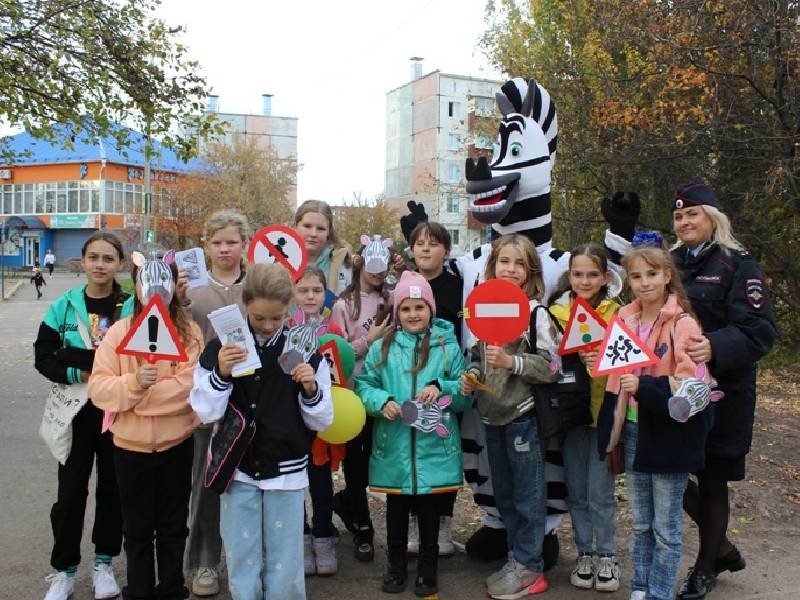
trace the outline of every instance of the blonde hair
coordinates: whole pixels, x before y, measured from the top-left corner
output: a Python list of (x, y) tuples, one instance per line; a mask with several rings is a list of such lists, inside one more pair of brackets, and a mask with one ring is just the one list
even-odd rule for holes
[(317, 213), (321, 214), (327, 219), (329, 227), (328, 234), (328, 241), (336, 248), (341, 247), (342, 245), (339, 238), (334, 229), (333, 214), (331, 207), (325, 201), (317, 200), (306, 200), (300, 205), (295, 214), (295, 227), (300, 222), (305, 214), (310, 213)]
[(507, 246), (511, 246), (518, 250), (521, 255), (527, 274), (527, 280), (523, 289), (529, 298), (533, 298), (541, 302), (545, 292), (541, 260), (534, 245), (527, 237), (519, 234), (506, 234), (494, 241), (491, 253), (486, 263), (484, 274), (485, 280), (496, 278), (495, 271), (498, 258), (502, 249)]
[(244, 282), (242, 293), (242, 300), (245, 305), (257, 299), (270, 300), (275, 300), (288, 306), (293, 299), (294, 285), (288, 271), (280, 265), (273, 263), (260, 263), (250, 266)]
[[(744, 246), (734, 237), (729, 217), (717, 208), (709, 205), (700, 205), (714, 225), (710, 242), (719, 246), (725, 254), (729, 254), (732, 250), (745, 252)], [(683, 243), (679, 238), (673, 249), (683, 246)]]
[(661, 270), (670, 274), (670, 280), (666, 287), (667, 299), (670, 293), (675, 295), (684, 313), (690, 314), (699, 324), (699, 320), (694, 312), (681, 280), (679, 272), (668, 250), (655, 246), (638, 246), (630, 249), (622, 258), (622, 265), (628, 272), (636, 260), (642, 260), (652, 268)]
[(213, 213), (206, 222), (204, 232), (204, 240), (207, 244), (215, 233), (230, 226), (235, 226), (238, 230), (243, 242), (246, 242), (250, 236), (250, 229), (247, 217), (240, 213), (230, 210), (222, 210)]

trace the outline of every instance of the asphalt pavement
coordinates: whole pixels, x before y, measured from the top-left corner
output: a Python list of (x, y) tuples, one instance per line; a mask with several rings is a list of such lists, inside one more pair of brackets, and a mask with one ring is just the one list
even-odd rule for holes
[[(49, 563), (52, 539), (49, 524), (49, 511), (56, 494), (56, 463), (37, 434), (48, 383), (33, 367), (32, 345), (38, 326), (50, 301), (71, 287), (84, 281), (73, 274), (57, 273), (51, 280), (48, 276), (43, 298), (37, 301), (33, 286), (23, 285), (11, 300), (0, 302), (0, 366), (0, 446), (2, 453), (0, 464), (0, 600), (42, 599), (47, 589), (45, 577), (51, 570)], [(744, 600), (748, 599), (793, 600), (800, 598), (800, 523), (787, 523), (760, 530), (758, 535), (736, 541), (748, 561), (748, 568), (740, 573), (721, 576), (716, 589), (707, 597), (711, 600)], [(376, 509), (376, 560), (370, 564), (359, 563), (353, 558), (351, 541), (345, 531), (338, 547), (339, 574), (328, 578), (314, 577), (307, 579), (307, 598), (362, 600), (391, 597), (380, 593), (380, 583), (385, 564), (385, 530), (381, 521), (380, 500), (372, 499)], [(440, 560), (440, 599), (485, 599), (484, 579), (501, 564), (474, 563), (461, 552), (454, 557)], [(575, 557), (566, 520), (561, 532), (562, 556), (558, 565), (547, 575), (552, 588), (541, 597), (556, 600), (590, 598), (627, 599), (630, 570), (625, 540), (618, 541), (618, 553), (621, 559), (623, 588), (617, 593), (601, 594), (576, 590), (569, 583), (569, 573)], [(82, 549), (83, 561), (78, 572), (74, 600), (91, 599), (90, 572), (93, 549), (90, 541), (93, 510), (93, 494), (90, 490)], [(696, 532), (687, 525), (686, 550), (681, 572), (686, 572), (688, 556), (696, 552)], [(113, 562), (120, 583), (125, 582), (124, 561), (122, 556)], [(397, 598), (414, 598), (411, 585), (406, 593), (393, 596)], [(216, 598), (228, 600), (230, 595), (224, 590)]]

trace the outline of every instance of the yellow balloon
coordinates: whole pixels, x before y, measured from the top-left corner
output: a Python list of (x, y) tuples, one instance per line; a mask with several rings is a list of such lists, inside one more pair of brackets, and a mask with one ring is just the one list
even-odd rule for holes
[(332, 386), (333, 421), (330, 427), (324, 431), (317, 433), (320, 439), (331, 444), (341, 444), (350, 441), (360, 433), (366, 423), (366, 412), (360, 398), (347, 388), (336, 386)]

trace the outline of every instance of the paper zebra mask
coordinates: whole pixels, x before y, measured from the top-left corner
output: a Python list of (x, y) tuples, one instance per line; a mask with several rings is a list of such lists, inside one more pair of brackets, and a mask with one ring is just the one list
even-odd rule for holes
[(557, 141), (557, 116), (555, 107), (547, 91), (535, 81), (517, 78), (505, 83), (496, 97), (498, 107), (503, 116), (490, 164), (483, 156), (475, 163), (471, 158), (466, 161), (466, 191), (469, 196), (469, 210), (472, 216), (481, 223), (492, 225), (496, 235), (534, 230), (533, 235), (527, 234), (537, 246), (550, 242), (552, 237), (550, 186)]
[(715, 402), (724, 397), (724, 392), (714, 389), (717, 385), (717, 381), (707, 373), (706, 364), (702, 363), (696, 367), (695, 377), (683, 378), (679, 379), (670, 377), (670, 383), (673, 393), (668, 402), (668, 409), (671, 416), (680, 422), (686, 422), (692, 416), (705, 409), (710, 402)]
[(287, 333), (282, 353), (277, 360), (284, 372), (288, 374), (299, 364), (307, 363), (313, 354), (317, 349), (318, 343), (317, 336), (318, 326), (316, 318), (298, 323), (290, 328)]
[(145, 306), (155, 295), (159, 295), (164, 302), (165, 306), (169, 306), (174, 294), (174, 281), (171, 267), (175, 259), (175, 250), (169, 250), (160, 257), (157, 251), (151, 251), (151, 258), (146, 258), (140, 251), (134, 251), (131, 256), (132, 261), (137, 267), (137, 281), (141, 290), (141, 302)]
[(452, 401), (452, 396), (442, 396), (435, 401), (427, 405), (417, 400), (410, 400), (402, 403), (401, 407), (402, 421), (407, 425), (426, 433), (436, 432), (440, 437), (445, 438), (449, 437), (450, 433), (443, 421), (444, 417), (443, 409), (450, 405)]
[(361, 235), (361, 242), (365, 247), (361, 253), (364, 260), (366, 273), (381, 273), (388, 270), (390, 258), (390, 252), (389, 248), (393, 245), (393, 239), (382, 239), (381, 235), (375, 235), (371, 238), (366, 235)]

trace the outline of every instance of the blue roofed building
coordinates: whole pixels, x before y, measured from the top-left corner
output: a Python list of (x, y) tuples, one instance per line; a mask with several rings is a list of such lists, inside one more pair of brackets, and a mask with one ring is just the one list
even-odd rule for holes
[[(128, 248), (138, 242), (142, 225), (144, 189), (145, 139), (141, 133), (119, 126), (129, 139), (128, 147), (120, 148), (115, 137), (87, 139), (89, 136), (76, 136), (67, 149), (62, 141), (53, 142), (35, 139), (26, 132), (10, 137), (8, 145), (17, 158), (14, 164), (0, 166), (0, 219), (6, 231), (2, 250), (5, 264), (15, 267), (29, 267), (36, 261), (42, 262), (47, 249), (52, 249), (57, 257), (57, 266), (65, 266), (70, 259), (79, 257), (83, 243), (95, 230), (102, 229), (117, 233)], [(192, 171), (202, 169), (203, 164), (201, 160), (182, 161), (170, 150), (153, 141), (151, 145), (154, 157), (151, 162), (152, 214), (167, 218), (174, 216), (174, 202), (180, 178)]]

